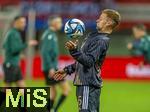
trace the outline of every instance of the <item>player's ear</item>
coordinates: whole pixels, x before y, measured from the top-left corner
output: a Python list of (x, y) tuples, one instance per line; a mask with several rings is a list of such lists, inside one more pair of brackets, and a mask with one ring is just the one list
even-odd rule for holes
[(106, 24), (106, 26), (112, 26), (113, 25), (113, 21), (112, 20), (108, 20)]

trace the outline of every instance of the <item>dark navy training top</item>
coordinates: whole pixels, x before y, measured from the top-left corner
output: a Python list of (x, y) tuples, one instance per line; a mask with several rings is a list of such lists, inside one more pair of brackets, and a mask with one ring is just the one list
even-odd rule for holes
[(107, 50), (108, 50), (109, 45), (109, 41), (110, 39), (106, 36), (109, 34), (103, 33), (93, 32), (88, 34), (80, 49), (69, 50), (72, 57), (76, 60), (75, 63), (64, 68), (65, 72), (66, 70), (67, 74), (70, 74), (75, 73), (74, 84), (75, 85), (83, 85), (92, 86), (101, 87), (102, 85), (101, 71), (101, 67), (105, 58)]

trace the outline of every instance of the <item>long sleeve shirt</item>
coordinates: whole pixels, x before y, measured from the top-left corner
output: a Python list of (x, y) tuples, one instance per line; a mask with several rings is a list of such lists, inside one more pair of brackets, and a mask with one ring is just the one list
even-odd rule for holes
[(18, 66), (19, 65), (20, 55), (21, 51), (25, 49), (27, 46), (28, 45), (22, 42), (24, 41), (22, 41), (20, 32), (15, 28), (10, 29), (8, 32), (7, 32), (5, 41), (4, 42), (3, 47), (5, 51), (5, 62), (3, 63), (8, 63), (12, 65)]
[(48, 29), (43, 33), (42, 38), (41, 45), (41, 49), (42, 65), (43, 71), (47, 71), (51, 69), (57, 69), (58, 63), (58, 53), (59, 55), (58, 42), (57, 37), (55, 32), (54, 32), (49, 29)]
[(80, 49), (75, 49), (70, 51), (71, 56), (74, 58), (76, 62), (73, 64), (65, 67), (64, 70), (69, 74), (75, 73), (74, 85), (89, 85), (99, 87), (103, 86), (102, 85), (102, 79), (100, 73), (101, 75), (101, 70), (100, 70), (106, 55), (107, 49), (108, 51), (109, 42), (109, 38), (108, 38), (106, 33), (102, 33), (95, 32), (91, 33), (87, 36), (85, 41), (82, 45)]

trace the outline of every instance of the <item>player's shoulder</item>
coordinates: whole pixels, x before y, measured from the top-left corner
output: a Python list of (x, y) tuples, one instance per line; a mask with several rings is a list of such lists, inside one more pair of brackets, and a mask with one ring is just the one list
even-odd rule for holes
[(145, 36), (147, 37), (148, 41), (150, 41), (150, 35)]
[(13, 38), (17, 36), (15, 35), (19, 35), (19, 32), (13, 28), (10, 28), (7, 32), (5, 36), (7, 37), (5, 38), (12, 38), (13, 36)]
[(101, 33), (96, 31), (94, 32), (92, 32), (88, 34), (88, 38), (90, 39), (90, 43), (89, 41), (90, 44), (94, 43), (95, 45), (95, 43), (103, 45), (101, 44), (108, 44), (110, 39), (108, 36), (109, 35), (105, 33)]
[(149, 42), (150, 40), (150, 36), (148, 35), (144, 36), (142, 39), (141, 37), (141, 42)]
[(49, 29), (45, 29), (43, 33), (43, 35), (48, 35), (50, 33)]
[(14, 28), (10, 28), (7, 32), (7, 34), (10, 34), (8, 35), (16, 33), (16, 30)]
[(45, 39), (50, 33), (49, 29), (45, 29), (44, 33), (43, 31), (42, 39)]

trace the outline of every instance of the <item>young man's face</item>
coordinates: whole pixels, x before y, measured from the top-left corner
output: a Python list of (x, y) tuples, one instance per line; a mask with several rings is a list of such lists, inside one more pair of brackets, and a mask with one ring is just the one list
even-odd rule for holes
[(112, 20), (106, 16), (108, 15), (104, 13), (102, 13), (99, 17), (96, 22), (97, 28), (99, 30), (104, 29), (111, 26), (112, 24)]
[(133, 34), (136, 39), (139, 39), (143, 37), (144, 35), (144, 31), (143, 31), (139, 29), (134, 27), (132, 30)]
[(23, 17), (19, 18), (18, 21), (17, 19), (15, 23), (17, 27), (21, 30), (24, 30), (26, 25), (26, 19)]
[(52, 25), (55, 29), (56, 31), (61, 30), (63, 23), (62, 25), (62, 20), (59, 16), (58, 18), (54, 19), (52, 23)]

